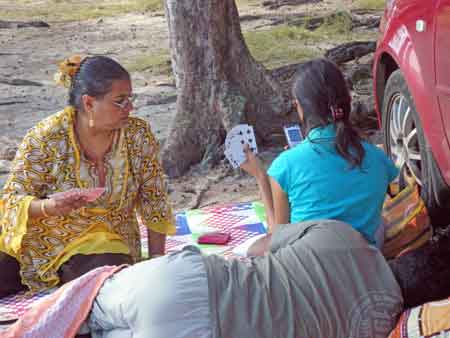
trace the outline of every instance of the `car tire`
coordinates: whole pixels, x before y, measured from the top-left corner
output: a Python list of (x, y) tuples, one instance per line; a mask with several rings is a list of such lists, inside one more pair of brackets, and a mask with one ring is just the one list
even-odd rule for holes
[(450, 206), (449, 189), (442, 177), (429, 145), (425, 138), (420, 118), (405, 80), (399, 68), (391, 74), (386, 84), (382, 108), (382, 123), (384, 135), (384, 143), (388, 154), (400, 169), (400, 176), (399, 180), (401, 188), (415, 180), (419, 185), (421, 196), (424, 200), (431, 218), (433, 227), (439, 227), (449, 225), (450, 221), (449, 204)]

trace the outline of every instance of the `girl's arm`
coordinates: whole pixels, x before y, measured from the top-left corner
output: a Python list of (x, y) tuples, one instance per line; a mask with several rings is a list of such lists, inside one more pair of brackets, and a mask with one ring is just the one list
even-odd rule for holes
[[(273, 209), (274, 213), (273, 218), (273, 225), (285, 224), (290, 223), (290, 207), (287, 195), (282, 189), (276, 180), (270, 177), (270, 182), (273, 204)], [(273, 227), (272, 230), (276, 230)]]
[[(275, 225), (275, 216), (274, 203), (272, 189), (270, 180), (267, 174), (262, 167), (256, 172), (254, 176), (256, 179), (259, 189), (261, 198), (265, 209), (269, 231), (270, 232), (274, 231)], [(245, 163), (241, 166), (244, 167)]]
[(277, 225), (289, 223), (290, 217), (290, 208), (287, 196), (276, 181), (268, 176), (259, 159), (246, 147), (244, 150), (248, 159), (240, 167), (256, 179), (260, 192), (261, 198), (265, 208), (269, 232), (274, 231)]

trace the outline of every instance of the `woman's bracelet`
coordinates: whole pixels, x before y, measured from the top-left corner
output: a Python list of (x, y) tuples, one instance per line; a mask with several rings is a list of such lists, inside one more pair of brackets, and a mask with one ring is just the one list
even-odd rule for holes
[(45, 206), (47, 199), (41, 201), (40, 210), (42, 215), (47, 218), (51, 216), (46, 212)]

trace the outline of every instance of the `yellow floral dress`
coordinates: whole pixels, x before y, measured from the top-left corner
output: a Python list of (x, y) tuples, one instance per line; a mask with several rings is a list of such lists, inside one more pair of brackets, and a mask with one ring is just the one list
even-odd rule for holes
[(80, 149), (73, 130), (75, 111), (70, 107), (44, 120), (28, 132), (18, 150), (10, 177), (6, 183), (0, 201), (0, 250), (16, 258), (20, 262), (22, 282), (33, 291), (57, 285), (60, 281), (57, 272), (60, 266), (75, 254), (116, 253), (130, 254), (136, 262), (142, 257), (137, 217), (149, 228), (158, 233), (173, 234), (175, 230), (172, 211), (166, 195), (162, 169), (158, 157), (159, 151), (158, 144), (146, 122), (136, 117), (130, 117), (128, 125), (120, 130), (109, 153), (105, 156), (106, 176), (105, 193), (96, 201), (63, 217), (58, 216), (34, 219), (28, 219), (28, 209), (31, 201), (36, 198), (44, 198), (55, 192), (66, 191), (72, 188), (86, 188), (98, 186), (98, 180), (93, 163), (86, 159)]

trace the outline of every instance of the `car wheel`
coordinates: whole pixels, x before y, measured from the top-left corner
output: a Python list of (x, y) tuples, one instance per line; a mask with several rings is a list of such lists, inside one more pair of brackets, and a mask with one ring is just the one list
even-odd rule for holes
[(400, 170), (400, 188), (409, 183), (415, 182), (420, 186), (421, 195), (426, 204), (434, 226), (441, 226), (449, 224), (448, 201), (448, 189), (443, 180), (426, 139), (425, 139), (420, 119), (405, 80), (399, 69), (392, 73), (387, 82), (384, 95), (382, 111), (382, 117), (384, 136), (384, 141), (387, 152)]

